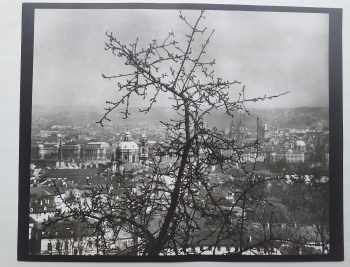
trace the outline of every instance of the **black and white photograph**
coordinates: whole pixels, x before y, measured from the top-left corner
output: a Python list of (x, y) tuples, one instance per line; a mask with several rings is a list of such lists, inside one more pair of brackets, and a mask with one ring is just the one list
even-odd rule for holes
[(33, 8), (33, 27), (27, 34), (32, 43), (30, 49), (32, 56), (26, 65), (22, 55), (22, 98), (21, 115), (30, 120), (21, 124), (22, 133), (20, 148), (20, 210), (24, 218), (20, 225), (25, 233), (18, 240), (23, 255), (37, 259), (95, 259), (99, 257), (114, 259), (199, 260), (223, 259), (229, 261), (251, 259), (298, 259), (330, 260), (341, 254), (341, 228), (337, 235), (333, 230), (341, 217), (341, 200), (334, 201), (341, 180), (341, 144), (331, 140), (342, 139), (335, 127), (341, 122), (341, 93), (341, 86), (336, 88), (333, 73), (337, 66), (330, 52), (335, 48), (331, 36), (334, 32), (330, 11), (281, 9), (276, 10), (201, 6), (143, 6), (106, 8), (60, 7)]

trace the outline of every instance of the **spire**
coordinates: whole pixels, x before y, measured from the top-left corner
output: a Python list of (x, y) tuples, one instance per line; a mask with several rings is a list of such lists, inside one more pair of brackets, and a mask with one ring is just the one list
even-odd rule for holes
[(127, 130), (124, 134), (123, 138), (122, 136), (122, 141), (131, 141), (131, 133), (128, 131)]
[(63, 160), (62, 147), (62, 138), (61, 134), (59, 134), (57, 135), (58, 139), (58, 151), (56, 167), (61, 168), (62, 168), (63, 164)]
[(264, 127), (263, 127), (261, 119), (260, 120), (259, 116), (257, 116), (257, 141), (261, 141), (261, 139), (264, 139)]
[(141, 143), (145, 143), (147, 140), (147, 136), (145, 132), (143, 132), (141, 136), (140, 141)]
[(257, 116), (257, 122), (256, 126), (257, 136), (257, 141), (260, 141), (260, 137), (259, 122), (259, 116)]
[(264, 140), (265, 136), (265, 125), (261, 123), (263, 122), (259, 117), (258, 115), (257, 118), (257, 141), (259, 141)]
[(58, 161), (61, 162), (63, 157), (62, 152), (62, 137), (59, 133), (58, 136)]

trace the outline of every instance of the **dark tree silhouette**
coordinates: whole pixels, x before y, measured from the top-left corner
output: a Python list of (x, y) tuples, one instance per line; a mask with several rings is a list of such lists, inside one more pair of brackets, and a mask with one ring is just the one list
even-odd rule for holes
[[(115, 173), (107, 176), (105, 185), (93, 186), (85, 195), (89, 201), (75, 200), (65, 201), (68, 208), (55, 221), (70, 218), (89, 224), (96, 238), (99, 251), (104, 254), (114, 254), (159, 255), (217, 253), (220, 247), (228, 247), (225, 254), (240, 254), (249, 249), (261, 246), (268, 250), (277, 242), (281, 242), (282, 238), (273, 233), (272, 224), (288, 221), (284, 204), (267, 197), (265, 188), (267, 183), (285, 179), (284, 174), (269, 177), (256, 171), (256, 163), (261, 151), (261, 140), (257, 139), (250, 143), (244, 143), (218, 129), (207, 127), (206, 119), (212, 111), (219, 111), (233, 117), (240, 112), (248, 113), (245, 103), (268, 100), (286, 94), (249, 98), (245, 94), (245, 85), (238, 80), (230, 81), (216, 76), (214, 68), (216, 61), (207, 54), (207, 49), (214, 35), (213, 31), (202, 25), (205, 18), (203, 10), (194, 21), (190, 21), (181, 11), (178, 16), (188, 29), (184, 43), (179, 42), (174, 32), (169, 32), (163, 41), (153, 40), (147, 45), (142, 47), (138, 38), (130, 44), (123, 44), (114, 33), (106, 32), (105, 49), (122, 62), (125, 67), (125, 73), (109, 75), (103, 74), (103, 78), (115, 81), (120, 97), (114, 100), (106, 101), (106, 112), (98, 122), (102, 127), (106, 121), (110, 121), (110, 112), (120, 111), (126, 120), (130, 115), (130, 106), (134, 98), (143, 98), (145, 106), (138, 109), (140, 113), (148, 113), (163, 94), (172, 101), (171, 107), (177, 114), (173, 119), (160, 123), (166, 128), (167, 138), (153, 151), (150, 167), (135, 174)], [(112, 247), (126, 233), (134, 240), (123, 249)], [(174, 156), (172, 161), (164, 162), (161, 156), (170, 153)], [(242, 156), (248, 149), (253, 157), (248, 163)], [(232, 91), (238, 91), (237, 96), (233, 97)], [(287, 242), (293, 242), (292, 238), (286, 237)], [(56, 185), (57, 190), (62, 191), (60, 187)], [(251, 237), (254, 231), (259, 233)]]

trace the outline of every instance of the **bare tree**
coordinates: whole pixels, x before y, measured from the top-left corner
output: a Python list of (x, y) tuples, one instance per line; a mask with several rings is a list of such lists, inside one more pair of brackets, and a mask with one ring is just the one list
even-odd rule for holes
[[(121, 108), (121, 112), (126, 120), (130, 115), (130, 104), (134, 98), (143, 98), (145, 105), (138, 112), (148, 113), (163, 94), (172, 101), (171, 107), (177, 114), (174, 118), (161, 124), (165, 127), (168, 137), (154, 152), (151, 169), (129, 177), (124, 174), (114, 174), (105, 186), (94, 187), (87, 195), (89, 202), (69, 204), (66, 215), (92, 224), (100, 241), (103, 253), (134, 253), (138, 255), (163, 255), (169, 253), (179, 254), (198, 253), (187, 249), (197, 246), (213, 246), (213, 254), (219, 246), (234, 246), (238, 248), (234, 253), (241, 254), (253, 245), (249, 239), (247, 217), (252, 202), (256, 203), (255, 188), (266, 181), (266, 177), (255, 174), (255, 164), (247, 164), (242, 155), (247, 150), (254, 151), (255, 158), (259, 156), (261, 143), (258, 139), (251, 143), (242, 143), (215, 128), (208, 127), (206, 120), (212, 111), (218, 111), (233, 117), (240, 112), (248, 113), (245, 104), (274, 98), (286, 94), (249, 98), (245, 94), (245, 85), (237, 80), (229, 81), (215, 75), (215, 60), (207, 54), (207, 49), (215, 33), (202, 25), (206, 18), (202, 10), (194, 21), (190, 21), (181, 11), (178, 16), (188, 30), (184, 43), (179, 42), (174, 32), (169, 32), (163, 41), (153, 40), (147, 45), (142, 47), (138, 38), (130, 44), (123, 44), (114, 33), (106, 32), (105, 49), (122, 62), (126, 72), (112, 75), (102, 74), (105, 79), (115, 80), (120, 97), (115, 100), (106, 101), (106, 112), (98, 122), (102, 127), (106, 121), (110, 121), (110, 113)], [(135, 241), (123, 251), (108, 250), (112, 239), (116, 241), (122, 232), (129, 233)], [(234, 196), (229, 202), (221, 192), (224, 182)], [(174, 155), (174, 160), (164, 165), (161, 159), (162, 155), (170, 152)], [(233, 171), (238, 172), (240, 177), (239, 181), (228, 182)], [(220, 168), (220, 172), (215, 179), (211, 172), (212, 166)], [(112, 232), (110, 240), (106, 239), (107, 231)], [(216, 182), (217, 177), (221, 177), (220, 181)], [(236, 98), (232, 92), (236, 92)]]

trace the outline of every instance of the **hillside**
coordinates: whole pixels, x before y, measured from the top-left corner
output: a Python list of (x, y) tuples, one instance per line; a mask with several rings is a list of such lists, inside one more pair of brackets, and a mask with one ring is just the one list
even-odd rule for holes
[[(234, 119), (235, 123), (241, 121), (244, 126), (250, 128), (255, 128), (257, 115), (264, 123), (281, 128), (305, 128), (319, 126), (319, 125), (328, 126), (328, 109), (324, 107), (300, 107), (296, 108), (260, 109), (251, 109), (249, 114), (237, 114)], [(103, 109), (98, 109), (94, 107), (57, 107), (49, 108), (34, 106), (32, 115), (34, 124), (38, 124), (53, 125), (58, 124), (83, 126), (88, 124), (92, 125), (98, 120), (103, 113)], [(122, 119), (121, 114), (117, 111), (111, 114), (112, 124), (121, 126), (125, 125), (139, 127), (143, 125), (158, 125), (160, 121), (166, 121), (175, 116), (175, 112), (166, 107), (155, 107), (147, 114), (139, 113), (136, 108), (131, 108), (131, 116), (126, 120)], [(228, 115), (214, 111), (207, 117), (207, 121), (210, 126), (224, 129), (230, 126), (232, 120)]]

